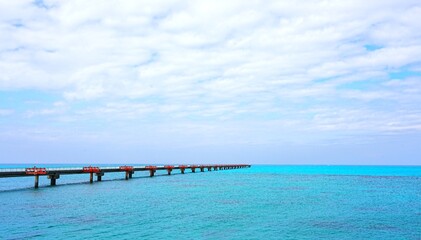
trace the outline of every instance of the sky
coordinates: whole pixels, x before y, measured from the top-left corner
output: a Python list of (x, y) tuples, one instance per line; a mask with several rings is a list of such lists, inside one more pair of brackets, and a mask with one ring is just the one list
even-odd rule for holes
[(0, 0), (0, 163), (214, 163), (381, 165), (421, 165), (421, 4), (419, 0), (340, 0), (262, 1), (255, 0), (169, 1), (112, 1)]

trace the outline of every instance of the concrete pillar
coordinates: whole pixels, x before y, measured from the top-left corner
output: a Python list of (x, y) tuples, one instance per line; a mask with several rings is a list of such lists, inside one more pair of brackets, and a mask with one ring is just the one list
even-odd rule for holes
[(125, 180), (128, 180), (129, 178), (129, 172), (127, 170), (125, 173)]
[(46, 177), (49, 179), (50, 179), (50, 184), (51, 186), (55, 186), (56, 184), (56, 179), (59, 179), (60, 175), (57, 173), (53, 174), (51, 174)]
[(35, 175), (35, 179), (34, 188), (38, 188), (39, 186), (39, 175)]
[(182, 174), (184, 174), (185, 170), (185, 168), (180, 168)]
[(156, 171), (152, 169), (148, 170), (150, 171), (150, 177), (153, 177), (155, 172)]
[(192, 172), (195, 173), (195, 168), (193, 168), (195, 167), (191, 168)]
[(171, 175), (172, 169), (171, 168), (167, 168), (167, 171), (168, 175)]
[(129, 174), (129, 178), (133, 178), (132, 177), (133, 172), (130, 172)]
[(207, 167), (208, 171), (212, 171), (212, 167)]
[(96, 172), (97, 180), (98, 182), (102, 181), (102, 176), (104, 176), (104, 173), (102, 172), (98, 172), (97, 174)]
[(90, 183), (93, 183), (93, 172), (91, 172), (90, 175)]
[(204, 167), (200, 167), (201, 172), (204, 172)]

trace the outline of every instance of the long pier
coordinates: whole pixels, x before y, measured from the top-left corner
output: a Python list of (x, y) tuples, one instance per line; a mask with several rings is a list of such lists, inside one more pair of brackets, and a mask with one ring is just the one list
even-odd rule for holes
[(194, 173), (198, 170), (202, 172), (206, 171), (212, 171), (232, 169), (247, 168), (251, 167), (251, 165), (243, 164), (226, 164), (224, 165), (175, 165), (153, 166), (131, 166), (107, 167), (99, 167), (91, 166), (75, 168), (39, 168), (35, 166), (30, 168), (12, 169), (0, 169), (0, 178), (19, 177), (25, 177), (34, 176), (34, 187), (39, 188), (39, 176), (46, 176), (50, 181), (50, 185), (55, 187), (57, 180), (61, 175), (80, 174), (89, 174), (90, 183), (94, 183), (94, 174), (98, 181), (101, 181), (105, 173), (117, 172), (121, 172), (125, 174), (125, 180), (129, 180), (136, 171), (148, 171), (150, 178), (154, 176), (156, 171), (161, 170), (165, 170), (169, 176), (173, 170), (179, 170), (183, 175), (188, 168)]

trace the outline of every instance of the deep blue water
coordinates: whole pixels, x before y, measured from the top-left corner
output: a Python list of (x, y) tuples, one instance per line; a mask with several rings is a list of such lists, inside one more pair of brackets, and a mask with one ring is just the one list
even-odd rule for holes
[[(103, 182), (88, 183), (88, 175), (62, 175), (55, 187), (49, 187), (47, 177), (41, 177), (41, 188), (32, 189), (32, 177), (0, 179), (0, 239), (66, 239), (70, 238), (85, 239), (229, 239), (421, 239), (421, 167), (321, 166), (251, 166), (253, 168), (182, 174), (165, 176), (163, 171), (158, 171), (158, 177), (149, 178), (146, 173), (136, 173), (133, 178), (125, 182), (123, 173), (106, 174)], [(0, 167), (17, 167), (9, 165)]]

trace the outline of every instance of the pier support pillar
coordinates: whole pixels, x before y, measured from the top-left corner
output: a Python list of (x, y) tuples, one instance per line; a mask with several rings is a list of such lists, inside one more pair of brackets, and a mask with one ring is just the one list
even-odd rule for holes
[(98, 182), (102, 181), (102, 176), (104, 176), (104, 173), (102, 172), (98, 172), (97, 174), (96, 172), (97, 180)]
[(193, 168), (195, 167), (191, 168), (192, 172), (195, 173), (195, 168)]
[(180, 168), (181, 173), (184, 174), (185, 172), (185, 168)]
[(167, 167), (167, 171), (168, 175), (171, 175), (172, 169), (168, 168)]
[(150, 177), (153, 177), (155, 172), (155, 170), (151, 169), (149, 170), (150, 174)]
[(204, 172), (204, 167), (200, 167), (200, 171), (203, 172)]
[(208, 171), (212, 171), (212, 167), (207, 167)]
[(91, 172), (90, 175), (90, 183), (93, 183), (93, 172)]
[(38, 188), (39, 186), (39, 175), (35, 175), (35, 177), (34, 188)]
[(46, 177), (49, 179), (50, 179), (50, 184), (51, 186), (55, 186), (56, 184), (56, 179), (59, 179), (60, 177), (61, 176), (57, 173), (53, 174), (51, 174)]
[(127, 180), (131, 178), (132, 178), (132, 176), (133, 172), (131, 171), (126, 171), (125, 178), (125, 180)]

